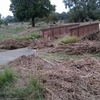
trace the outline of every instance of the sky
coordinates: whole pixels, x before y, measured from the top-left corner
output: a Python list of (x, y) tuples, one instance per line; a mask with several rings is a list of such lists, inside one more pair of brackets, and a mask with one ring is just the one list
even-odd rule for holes
[[(4, 18), (5, 17), (8, 15), (12, 15), (11, 16), (13, 15), (11, 11), (9, 11), (9, 7), (11, 2), (9, 1), (11, 0), (1, 0), (0, 3), (0, 12)], [(67, 12), (67, 10), (65, 8), (64, 3), (63, 5), (62, 0), (50, 0), (51, 2), (51, 4), (55, 4), (56, 6), (56, 12), (60, 12), (59, 13), (63, 12)]]

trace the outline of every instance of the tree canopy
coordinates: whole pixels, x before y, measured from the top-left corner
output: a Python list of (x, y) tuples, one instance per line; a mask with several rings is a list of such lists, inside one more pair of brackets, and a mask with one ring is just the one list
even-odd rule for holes
[(47, 23), (51, 22), (54, 23), (58, 21), (58, 18), (55, 13), (51, 13), (51, 15), (50, 13), (48, 17), (44, 17), (44, 19), (43, 20)]
[(70, 21), (76, 21), (74, 22), (81, 21), (85, 21), (90, 19), (95, 20), (100, 19), (100, 0), (63, 0), (63, 1), (67, 10), (68, 7), (69, 11), (67, 14)]
[(50, 0), (10, 0), (11, 2), (10, 9), (14, 15), (14, 16), (18, 18), (20, 22), (21, 21), (26, 20), (31, 18), (32, 20), (32, 26), (35, 26), (34, 19), (34, 18), (39, 17), (41, 18), (48, 15), (53, 11), (55, 11), (55, 5), (51, 5), (51, 4)]
[(67, 18), (67, 13), (66, 12), (58, 13), (59, 12), (55, 13), (59, 20), (66, 20)]

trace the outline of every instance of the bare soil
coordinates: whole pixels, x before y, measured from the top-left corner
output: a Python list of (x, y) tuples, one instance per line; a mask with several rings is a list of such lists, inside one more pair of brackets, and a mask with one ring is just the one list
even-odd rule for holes
[(79, 60), (72, 60), (66, 61), (56, 65), (44, 59), (39, 57), (36, 55), (31, 55), (29, 56), (23, 56), (17, 59), (16, 60), (9, 63), (10, 66), (14, 66), (13, 67), (17, 73), (28, 74), (28, 73), (33, 75), (41, 79), (41, 84), (43, 84), (45, 88), (45, 99), (48, 100), (100, 100), (100, 59), (90, 58), (83, 59)]

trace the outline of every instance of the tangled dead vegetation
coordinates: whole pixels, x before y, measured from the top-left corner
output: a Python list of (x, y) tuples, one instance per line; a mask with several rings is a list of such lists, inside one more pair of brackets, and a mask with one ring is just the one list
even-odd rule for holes
[(45, 72), (46, 82), (45, 84), (47, 92), (46, 96), (46, 100), (99, 100), (100, 98), (100, 61), (96, 59), (92, 58), (90, 59), (85, 59), (79, 60), (77, 61), (73, 60), (66, 62), (63, 63), (59, 65), (60, 67), (54, 70), (47, 72)]
[(14, 40), (10, 39), (8, 40), (4, 40), (0, 42), (0, 49), (4, 49), (11, 50), (20, 48), (24, 48), (28, 46), (30, 43), (35, 42), (31, 40), (22, 40), (24, 41), (18, 40)]
[(17, 71), (23, 73), (23, 72), (28, 73), (32, 73), (36, 71), (49, 70), (55, 68), (53, 67), (57, 67), (55, 65), (45, 59), (39, 58), (41, 57), (35, 56), (34, 54), (32, 55), (26, 56), (24, 55), (13, 61), (9, 62), (9, 65), (16, 67)]
[(41, 49), (47, 47), (54, 47), (53, 43), (49, 40), (38, 39), (38, 41), (37, 39), (34, 43), (30, 43), (29, 48), (32, 49)]
[(23, 56), (17, 59), (16, 60), (9, 63), (10, 66), (14, 66), (17, 71), (17, 72), (22, 73), (31, 73), (35, 75), (38, 71), (38, 78), (39, 76), (41, 77), (42, 75), (42, 84), (44, 84), (45, 90), (45, 96), (46, 100), (100, 100), (100, 61), (99, 59), (91, 58), (84, 59), (78, 60), (71, 60), (60, 63), (62, 64), (57, 64), (55, 65), (48, 61), (39, 57), (34, 55), (29, 55), (31, 56)]
[(51, 51), (52, 53), (59, 52), (70, 54), (78, 54), (91, 53), (96, 53), (100, 52), (100, 41), (91, 41), (87, 40), (85, 41), (84, 41), (77, 43), (66, 44), (60, 45), (59, 46), (55, 48)]
[(32, 49), (41, 49), (47, 47), (53, 47), (53, 43), (52, 42), (48, 40), (49, 41), (45, 41), (42, 39), (34, 40), (28, 39), (30, 40), (16, 40), (8, 39), (10, 40), (5, 40), (0, 42), (0, 49), (4, 49), (11, 50), (15, 49), (28, 47)]

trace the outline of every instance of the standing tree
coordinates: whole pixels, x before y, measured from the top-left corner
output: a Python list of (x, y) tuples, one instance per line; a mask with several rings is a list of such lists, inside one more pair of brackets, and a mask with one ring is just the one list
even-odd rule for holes
[[(63, 0), (63, 1), (65, 5), (65, 7), (70, 9), (68, 14), (70, 14), (69, 17), (70, 18), (76, 21), (83, 21), (87, 19), (87, 18), (90, 19), (88, 18), (95, 20), (100, 19), (100, 0)], [(70, 16), (70, 15), (74, 15), (75, 16)]]
[(10, 10), (14, 15), (16, 17), (20, 20), (19, 21), (27, 20), (31, 18), (32, 20), (32, 27), (36, 26), (35, 25), (34, 20), (34, 18), (38, 17), (43, 18), (41, 17), (47, 16), (53, 11), (55, 11), (55, 5), (51, 5), (51, 4), (50, 0), (9, 0), (11, 1)]

